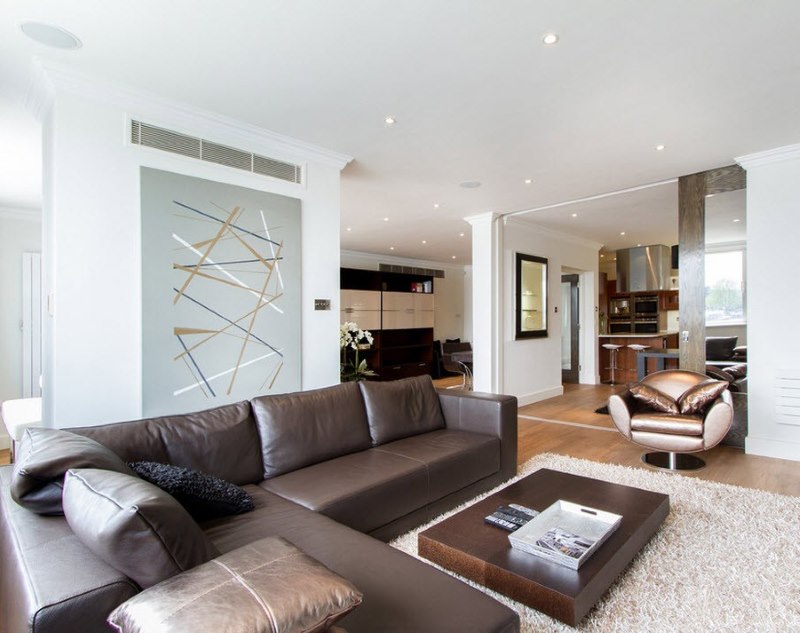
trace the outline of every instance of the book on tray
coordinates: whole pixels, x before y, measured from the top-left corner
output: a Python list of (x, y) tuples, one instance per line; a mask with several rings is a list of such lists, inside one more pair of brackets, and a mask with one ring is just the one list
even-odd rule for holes
[(603, 511), (567, 501), (559, 500), (511, 533), (508, 538), (512, 547), (546, 559), (576, 570), (587, 560), (618, 527), (622, 519), (621, 515)]

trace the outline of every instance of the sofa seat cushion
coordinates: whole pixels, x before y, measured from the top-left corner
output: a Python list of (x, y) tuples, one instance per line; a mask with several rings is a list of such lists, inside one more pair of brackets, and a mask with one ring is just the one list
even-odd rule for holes
[(651, 411), (634, 414), (631, 420), (631, 430), (636, 431), (692, 436), (703, 436), (703, 418), (699, 415), (665, 414)]
[(432, 503), (481, 479), (497, 473), (500, 468), (500, 441), (497, 437), (484, 434), (444, 429), (383, 444), (374, 450), (381, 451), (408, 458), (424, 464), (428, 472), (428, 503)]
[(428, 476), (426, 467), (422, 462), (395, 454), (371, 449), (333, 459), (263, 481), (260, 486), (363, 532), (371, 531), (424, 506), (428, 499)]
[(519, 630), (518, 616), (512, 610), (464, 583), (375, 539), (256, 486), (244, 486), (257, 505), (254, 512), (211, 520), (201, 524), (207, 536), (220, 551), (225, 553), (267, 536), (282, 536), (301, 550), (352, 583), (363, 592), (363, 603), (337, 623), (349, 633), (374, 633), (378, 631), (394, 631), (406, 633), (428, 633), (432, 631), (490, 631), (498, 633), (511, 633)]
[(256, 398), (251, 402), (260, 438), (263, 463), (263, 479), (273, 477), (333, 458), (363, 450), (371, 446), (366, 414), (360, 391), (356, 383), (345, 383), (331, 387), (302, 392)]

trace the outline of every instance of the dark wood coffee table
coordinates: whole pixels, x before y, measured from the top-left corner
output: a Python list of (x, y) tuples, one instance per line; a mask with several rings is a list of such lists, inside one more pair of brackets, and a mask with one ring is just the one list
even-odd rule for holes
[[(666, 495), (546, 469), (542, 469), (418, 534), (419, 555), (447, 569), (574, 626), (584, 617), (657, 530), (669, 513), (669, 499)], [(541, 511), (560, 499), (623, 515), (619, 527), (597, 551), (576, 571), (510, 547), (507, 531), (484, 523), (484, 518), (501, 505), (516, 503)]]

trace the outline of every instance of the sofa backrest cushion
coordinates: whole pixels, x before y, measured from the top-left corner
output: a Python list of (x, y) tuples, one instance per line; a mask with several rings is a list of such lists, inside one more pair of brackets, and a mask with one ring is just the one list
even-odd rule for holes
[(175, 415), (90, 427), (74, 428), (70, 430), (93, 439), (110, 448), (127, 462), (148, 461), (172, 464), (215, 476), (238, 485), (256, 483), (262, 480), (261, 453), (258, 434), (248, 401), (237, 403), (189, 414)]
[(262, 397), (252, 400), (252, 407), (261, 443), (263, 466), (263, 478), (269, 478), (336, 457), (370, 448), (371, 444), (364, 404), (357, 383), (345, 383), (317, 390)]
[(369, 430), (373, 445), (377, 446), (395, 440), (443, 428), (445, 424), (438, 396), (430, 376), (423, 375), (394, 381), (380, 382), (365, 381), (359, 383), (366, 407)]
[(219, 554), (187, 511), (171, 496), (156, 486), (134, 476), (97, 469), (73, 469), (65, 476), (63, 501), (66, 520), (81, 542), (97, 556), (145, 588), (205, 562)]
[(17, 503), (38, 514), (53, 515), (62, 514), (62, 488), (65, 474), (69, 468), (100, 468), (133, 475), (133, 471), (127, 466), (123, 460), (110, 449), (91, 439), (65, 430), (45, 428), (28, 428), (20, 443), (14, 468), (10, 490), (11, 495)]
[(738, 337), (733, 336), (721, 337), (706, 337), (705, 341), (706, 351), (706, 360), (714, 360), (721, 361), (730, 360), (733, 356), (733, 351), (737, 343)]

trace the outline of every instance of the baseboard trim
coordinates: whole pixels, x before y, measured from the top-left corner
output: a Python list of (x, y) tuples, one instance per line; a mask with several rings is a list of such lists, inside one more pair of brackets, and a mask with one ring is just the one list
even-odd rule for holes
[(518, 406), (523, 406), (551, 398), (563, 395), (564, 391), (563, 386), (559, 385), (559, 386), (520, 396), (518, 396)]
[(745, 453), (749, 454), (796, 461), (800, 461), (800, 443), (749, 436), (745, 438)]

